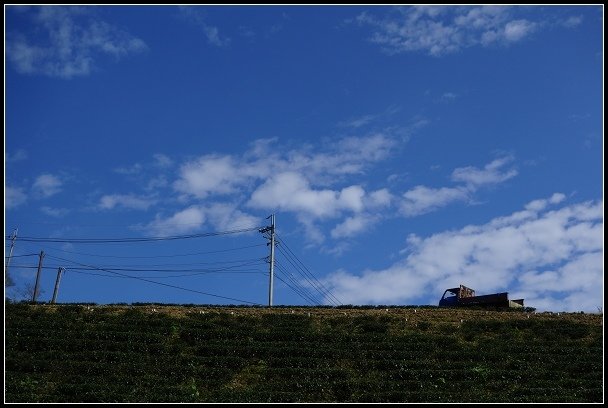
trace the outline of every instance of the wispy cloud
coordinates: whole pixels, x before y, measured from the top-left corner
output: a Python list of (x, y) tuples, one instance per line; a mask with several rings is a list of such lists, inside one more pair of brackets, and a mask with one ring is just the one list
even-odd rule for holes
[(166, 168), (171, 167), (173, 164), (173, 160), (166, 155), (159, 153), (153, 155), (154, 160), (157, 167)]
[(452, 92), (446, 92), (441, 95), (440, 100), (442, 102), (447, 103), (455, 101), (458, 95)]
[(230, 42), (230, 38), (221, 36), (217, 27), (209, 24), (202, 10), (196, 6), (186, 5), (188, 6), (180, 6), (179, 9), (181, 16), (201, 29), (205, 35), (208, 43), (211, 45), (220, 47), (227, 46)]
[(559, 21), (560, 22), (558, 23), (567, 28), (573, 28), (579, 26), (583, 21), (583, 17), (579, 15), (576, 16), (571, 16), (566, 18)]
[(389, 54), (420, 51), (436, 57), (457, 52), (464, 48), (475, 46), (506, 45), (515, 43), (523, 40), (539, 28), (540, 24), (517, 16), (523, 13), (522, 9), (503, 6), (406, 6), (391, 12), (382, 17), (368, 12), (362, 13), (354, 20), (361, 25), (373, 28), (370, 41), (379, 45)]
[(453, 181), (466, 183), (468, 188), (473, 190), (484, 185), (500, 183), (514, 177), (518, 174), (517, 170), (513, 168), (503, 171), (504, 167), (513, 161), (513, 156), (506, 156), (497, 159), (486, 165), (482, 170), (471, 166), (460, 168), (454, 170), (451, 177)]
[(280, 180), (275, 176), (272, 181), (267, 180), (273, 174), (289, 173), (296, 182), (309, 183), (313, 180), (317, 183), (331, 184), (337, 182), (341, 176), (360, 174), (372, 163), (377, 162), (387, 157), (399, 141), (385, 133), (374, 133), (368, 136), (344, 138), (334, 142), (323, 151), (316, 151), (306, 147), (287, 151), (271, 150), (266, 143), (256, 143), (243, 156), (209, 154), (187, 162), (180, 167), (178, 180), (173, 183), (175, 190), (188, 196), (203, 198), (210, 196), (234, 194), (250, 187), (261, 181), (275, 183)]
[(32, 189), (36, 195), (45, 198), (52, 196), (60, 192), (62, 189), (63, 182), (58, 177), (51, 174), (43, 174), (38, 176), (33, 184)]
[(27, 196), (22, 188), (5, 185), (5, 205), (6, 209), (11, 209), (19, 206), (27, 201)]
[(494, 160), (482, 169), (470, 166), (455, 169), (452, 173), (451, 177), (452, 181), (462, 183), (463, 185), (451, 187), (432, 188), (421, 185), (417, 186), (403, 194), (403, 199), (400, 205), (401, 213), (408, 217), (411, 217), (420, 215), (434, 211), (453, 202), (466, 201), (480, 188), (485, 186), (498, 184), (516, 176), (519, 173), (513, 168), (505, 169), (506, 166), (513, 161), (513, 156), (505, 156)]
[(378, 218), (377, 216), (373, 216), (368, 214), (358, 214), (351, 216), (347, 217), (344, 221), (331, 230), (331, 234), (332, 238), (336, 239), (347, 238), (356, 235), (360, 233), (374, 223)]
[(44, 206), (39, 209), (45, 214), (54, 217), (58, 218), (67, 215), (70, 211), (69, 209), (63, 208), (54, 208), (46, 206)]
[(390, 106), (382, 112), (370, 114), (368, 114), (352, 117), (346, 120), (338, 122), (337, 126), (340, 127), (357, 129), (367, 125), (385, 120), (400, 111), (400, 108), (397, 106)]
[(143, 167), (140, 163), (136, 163), (132, 165), (125, 167), (119, 167), (113, 170), (117, 173), (127, 175), (135, 175), (140, 173), (143, 171)]
[(404, 259), (382, 270), (370, 270), (354, 273), (342, 270), (332, 274), (326, 281), (334, 294), (346, 303), (358, 304), (437, 303), (444, 289), (463, 283), (474, 288), (481, 294), (508, 290), (513, 298), (525, 298), (526, 304), (541, 310), (568, 311), (595, 311), (598, 305), (603, 305), (603, 286), (598, 284), (603, 278), (603, 202), (587, 202), (552, 208), (564, 200), (564, 194), (556, 193), (551, 198), (534, 201), (525, 206), (525, 210), (491, 220), (485, 224), (468, 226), (456, 231), (441, 232), (427, 237), (409, 236), (407, 254)]
[(371, 115), (367, 114), (369, 115), (365, 115), (354, 118), (344, 121), (338, 123), (338, 126), (343, 127), (356, 128), (354, 129), (361, 127), (370, 123), (378, 116), (376, 115)]
[(131, 194), (127, 195), (115, 194), (110, 195), (105, 195), (100, 198), (98, 208), (102, 210), (111, 210), (118, 207), (137, 210), (147, 210), (151, 206), (156, 203), (157, 200), (149, 197), (140, 197)]
[(243, 229), (260, 226), (264, 223), (259, 218), (238, 210), (235, 204), (225, 203), (215, 203), (205, 208), (205, 214), (210, 223), (214, 226), (216, 230), (232, 230)]
[(410, 217), (421, 215), (430, 212), (447, 205), (455, 201), (463, 201), (468, 199), (469, 195), (468, 191), (462, 187), (458, 187), (450, 188), (446, 187), (440, 188), (431, 188), (419, 185), (403, 194), (403, 200), (401, 204), (401, 211), (405, 216)]
[[(133, 53), (144, 51), (147, 47), (144, 41), (103, 21), (95, 18), (91, 8), (66, 6), (33, 6), (18, 15), (9, 14), (9, 18), (28, 18), (31, 26), (36, 27), (36, 31), (27, 32), (19, 31), (7, 33), (6, 56), (17, 72), (24, 74), (39, 74), (66, 79), (89, 75), (96, 67), (97, 61), (105, 55), (117, 59)], [(11, 7), (6, 11), (11, 12)]]
[(8, 163), (13, 163), (25, 160), (28, 156), (26, 151), (22, 149), (17, 149), (13, 154), (9, 154), (7, 151), (5, 154), (5, 161)]
[[(172, 184), (175, 191), (181, 194), (178, 198), (185, 205), (190, 205), (194, 201), (206, 204), (205, 214), (213, 218), (209, 204), (217, 200), (244, 203), (245, 208), (268, 211), (281, 211), (291, 213), (303, 224), (309, 240), (320, 243), (325, 239), (320, 229), (314, 227), (305, 220), (315, 219), (325, 221), (357, 214), (361, 217), (368, 217), (368, 210), (389, 206), (393, 198), (388, 190), (367, 191), (357, 183), (348, 183), (347, 179), (363, 174), (374, 164), (382, 161), (391, 155), (393, 149), (405, 143), (404, 138), (391, 130), (370, 133), (366, 136), (351, 136), (332, 141), (316, 148), (304, 144), (289, 150), (281, 149), (277, 139), (256, 140), (242, 155), (207, 154), (188, 161), (179, 166), (178, 177)], [(345, 236), (338, 231), (334, 236)]]

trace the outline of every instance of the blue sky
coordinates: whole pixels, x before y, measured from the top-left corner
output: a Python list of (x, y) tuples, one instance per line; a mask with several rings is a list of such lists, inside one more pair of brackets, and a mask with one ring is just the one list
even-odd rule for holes
[[(34, 282), (40, 251), (44, 251), (40, 301), (50, 300), (58, 268), (65, 267), (57, 300), (64, 302), (268, 303), (268, 246), (258, 227), (268, 226), (268, 215), (275, 213), (278, 243), (274, 304), (436, 304), (446, 288), (464, 284), (482, 294), (505, 291), (538, 310), (594, 312), (603, 307), (603, 6), (422, 6), (96, 6), (5, 6), (5, 236), (19, 229), (8, 271), (15, 285), (6, 289), (9, 296), (21, 299)], [(194, 236), (171, 240), (124, 242), (124, 238)], [(80, 241), (106, 238), (121, 242), (87, 243)], [(5, 238), (5, 257), (11, 241)]]

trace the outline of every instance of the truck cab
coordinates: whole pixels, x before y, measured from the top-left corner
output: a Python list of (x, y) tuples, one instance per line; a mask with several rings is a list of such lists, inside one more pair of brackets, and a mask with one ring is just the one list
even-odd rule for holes
[(474, 290), (462, 285), (459, 286), (459, 287), (447, 289), (440, 300), (439, 305), (441, 307), (446, 307), (455, 306), (459, 305), (461, 298), (468, 297), (475, 297), (475, 292)]
[(439, 306), (442, 307), (456, 306), (458, 302), (457, 289), (459, 288), (454, 288), (452, 289), (447, 289), (444, 293), (442, 297), (439, 302)]

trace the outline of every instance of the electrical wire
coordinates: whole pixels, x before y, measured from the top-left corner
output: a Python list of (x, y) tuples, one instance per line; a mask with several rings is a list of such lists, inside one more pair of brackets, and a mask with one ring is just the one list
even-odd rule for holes
[(320, 295), (321, 299), (325, 298), (336, 306), (338, 304), (332, 299), (327, 297), (323, 291), (319, 289), (319, 288), (312, 279), (308, 277), (289, 255), (282, 250), (279, 245), (279, 253), (284, 256), (287, 261), (292, 266), (294, 271), (296, 272), (308, 283), (309, 287), (313, 289)]
[[(327, 299), (338, 305), (344, 304), (332, 294), (308, 269), (289, 247), (285, 241), (277, 236), (282, 244), (293, 257), (301, 266), (305, 272), (307, 272), (310, 277), (316, 281), (319, 286), (320, 290), (324, 293), (325, 296), (332, 299)], [(281, 246), (278, 247), (281, 249)]]
[(267, 245), (263, 243), (253, 245), (227, 249), (222, 250), (199, 252), (190, 253), (182, 254), (164, 255), (144, 256), (123, 256), (107, 255), (84, 253), (71, 251), (55, 248), (53, 250), (72, 254), (106, 258), (127, 259), (143, 259), (164, 258), (183, 257), (187, 256), (202, 255), (235, 251), (243, 249), (246, 249), (263, 246)]
[[(304, 285), (294, 277), (292, 273), (288, 270), (277, 260), (275, 260), (277, 268), (285, 274), (285, 275), (300, 292), (300, 293), (314, 304), (322, 304), (323, 297), (318, 298), (318, 294), (314, 293), (310, 290), (310, 286), (308, 287)], [(317, 297), (317, 299), (314, 298)]]
[(32, 253), (34, 254), (15, 255), (7, 256), (4, 257), (8, 259), (9, 258), (25, 257), (30, 256), (37, 256), (40, 254), (36, 253)]
[(253, 302), (235, 298), (213, 294), (196, 290), (173, 285), (166, 283), (153, 281), (146, 278), (128, 275), (122, 273), (104, 269), (90, 265), (84, 264), (66, 259), (54, 257), (63, 261), (73, 263), (82, 266), (96, 269), (100, 271), (110, 272), (111, 273), (128, 278), (144, 281), (150, 283), (173, 288), (182, 290), (213, 297), (245, 303), (249, 304), (263, 306), (259, 303)]
[(261, 227), (251, 227), (253, 228), (238, 229), (225, 231), (205, 233), (184, 235), (161, 237), (149, 237), (113, 238), (54, 238), (32, 237), (23, 236), (18, 238), (19, 241), (27, 242), (64, 243), (96, 244), (103, 243), (122, 243), (145, 242), (152, 242), (174, 240), (188, 239), (210, 237), (248, 232), (257, 230)]
[[(167, 269), (145, 268), (147, 267), (141, 268), (113, 267), (109, 265), (102, 266), (104, 270), (112, 271), (135, 272), (192, 272), (196, 271), (203, 272), (215, 272), (229, 270), (244, 266), (248, 266), (256, 264), (261, 264), (264, 260), (264, 258), (254, 258), (256, 259), (245, 260), (240, 262), (239, 264), (227, 266), (223, 268), (213, 269)], [(50, 259), (58, 260), (60, 261), (75, 262), (66, 259), (47, 254), (46, 256)], [(93, 267), (96, 268), (102, 268), (100, 267)]]
[(275, 276), (299, 296), (303, 299), (308, 303), (312, 305), (318, 305), (319, 303), (317, 302), (306, 293), (302, 289), (298, 288), (298, 283), (290, 276), (291, 274), (287, 271), (279, 264), (277, 264), (277, 272), (279, 271), (283, 274), (294, 283), (295, 287), (290, 284), (283, 279), (282, 279), (280, 274), (275, 274)]

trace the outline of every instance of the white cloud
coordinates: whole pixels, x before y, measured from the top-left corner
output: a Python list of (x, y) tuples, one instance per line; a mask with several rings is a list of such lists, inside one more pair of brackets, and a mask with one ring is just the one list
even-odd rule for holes
[(224, 231), (229, 230), (236, 230), (254, 227), (261, 226), (262, 222), (259, 218), (245, 213), (237, 209), (235, 205), (231, 204), (217, 203), (205, 208), (205, 214), (211, 224), (218, 230)]
[(323, 151), (315, 151), (307, 147), (286, 151), (269, 149), (269, 144), (273, 143), (277, 144), (276, 140), (261, 140), (253, 144), (251, 148), (241, 156), (221, 155), (214, 154), (201, 156), (197, 159), (187, 162), (181, 166), (179, 179), (173, 183), (175, 190), (183, 194), (197, 198), (205, 198), (211, 195), (224, 195), (242, 193), (248, 191), (260, 181), (266, 181), (271, 174), (289, 173), (298, 174), (305, 180), (313, 180), (317, 184), (334, 184), (340, 181), (339, 177), (362, 173), (372, 163), (380, 161), (387, 157), (397, 142), (386, 134), (380, 132), (364, 137), (350, 137), (338, 140)]
[[(350, 177), (363, 175), (372, 165), (385, 159), (391, 155), (394, 148), (406, 142), (403, 138), (395, 137), (395, 130), (387, 130), (363, 136), (354, 136), (330, 141), (318, 148), (305, 145), (286, 150), (276, 138), (255, 140), (242, 155), (207, 154), (187, 161), (179, 167), (177, 179), (172, 182), (173, 189), (180, 194), (177, 198), (181, 203), (196, 203), (206, 205), (206, 214), (212, 219), (208, 204), (219, 197), (225, 202), (244, 202), (251, 208), (272, 212), (281, 211), (293, 213), (305, 229), (311, 241), (322, 242), (324, 238), (321, 229), (312, 227), (304, 221), (312, 217), (316, 221), (365, 213), (369, 210), (390, 206), (394, 199), (388, 189), (379, 189), (368, 194), (361, 185), (346, 182)], [(409, 130), (413, 131), (423, 125), (419, 119)]]
[(366, 205), (368, 207), (374, 208), (385, 207), (390, 206), (394, 198), (387, 188), (382, 188), (384, 189), (377, 190), (370, 193), (367, 198)]
[(565, 199), (565, 195), (561, 193), (554, 193), (551, 197), (547, 199), (543, 199), (535, 200), (529, 203), (524, 208), (529, 211), (540, 211), (544, 209), (548, 204), (557, 204)]
[(362, 211), (364, 207), (363, 200), (365, 195), (365, 191), (360, 186), (354, 185), (345, 188), (341, 190), (337, 199), (340, 204), (340, 207), (347, 209), (354, 212), (358, 212)]
[(504, 28), (504, 37), (507, 41), (512, 42), (519, 41), (534, 31), (536, 24), (530, 22), (526, 20), (515, 20), (507, 23)]
[(326, 189), (322, 190), (315, 190), (311, 188), (309, 182), (300, 174), (293, 172), (284, 172), (272, 177), (254, 191), (248, 205), (254, 208), (298, 212), (303, 212), (317, 218), (335, 217), (341, 210), (360, 211), (363, 207), (362, 199), (365, 193), (360, 186), (350, 186), (338, 191)]
[(218, 28), (207, 23), (206, 19), (203, 13), (194, 6), (189, 5), (187, 6), (179, 6), (180, 13), (184, 18), (202, 29), (209, 44), (220, 47), (228, 45), (230, 42), (230, 38), (220, 36)]
[(56, 194), (60, 192), (63, 183), (58, 177), (50, 174), (43, 174), (37, 177), (32, 187), (35, 194), (45, 198)]
[(95, 67), (95, 61), (105, 55), (110, 56), (116, 59), (131, 53), (140, 52), (147, 49), (146, 44), (140, 39), (102, 21), (93, 18), (89, 8), (56, 6), (37, 6), (29, 8), (28, 13), (32, 27), (36, 27), (38, 33), (43, 33), (45, 42), (32, 43), (33, 34), (29, 38), (25, 32), (8, 32), (7, 51), (6, 56), (17, 72), (24, 74), (39, 74), (67, 79), (77, 76), (88, 76)]
[(58, 218), (58, 217), (62, 217), (68, 214), (70, 211), (69, 209), (61, 208), (54, 208), (46, 206), (44, 206), (40, 208), (41, 211), (47, 215)]
[(441, 95), (440, 100), (443, 102), (453, 102), (457, 97), (457, 95), (455, 93), (451, 92), (446, 92)]
[(158, 153), (153, 155), (153, 157), (155, 161), (155, 165), (158, 167), (164, 168), (171, 167), (173, 164), (173, 160), (171, 160), (168, 156), (163, 154)]
[(117, 207), (121, 207), (129, 209), (142, 210), (146, 210), (157, 201), (147, 197), (138, 197), (131, 194), (128, 195), (114, 194), (111, 195), (105, 195), (101, 197), (98, 206), (99, 209), (105, 210), (109, 210), (113, 209)]
[(230, 40), (227, 38), (221, 38), (219, 34), (219, 30), (216, 26), (204, 25), (203, 29), (209, 43), (216, 46), (223, 46), (229, 44)]
[[(517, 216), (516, 213), (495, 219), (485, 224), (468, 226), (460, 230), (441, 232), (427, 237), (409, 236), (407, 256), (397, 263), (382, 270), (367, 270), (355, 275), (342, 270), (335, 272), (326, 279), (326, 285), (331, 285), (332, 292), (345, 303), (360, 304), (368, 303), (390, 304), (414, 302), (436, 304), (446, 288), (462, 284), (472, 287), (480, 294), (507, 291), (513, 299), (524, 298), (526, 305), (542, 310), (567, 311), (594, 311), (603, 302), (603, 201), (574, 204), (556, 209), (525, 210), (527, 217)], [(557, 204), (556, 200), (546, 199), (545, 204)], [(526, 208), (539, 208), (539, 206), (527, 204)]]
[(156, 236), (169, 236), (187, 233), (198, 230), (202, 226), (205, 221), (205, 217), (204, 210), (200, 207), (194, 205), (182, 210), (167, 218), (164, 218), (157, 214), (154, 220), (143, 228)]
[(510, 169), (503, 172), (502, 168), (514, 159), (510, 156), (504, 156), (506, 157), (499, 158), (486, 165), (482, 170), (471, 166), (455, 169), (452, 174), (452, 180), (456, 182), (463, 182), (467, 184), (468, 188), (474, 190), (483, 185), (500, 183), (509, 179), (517, 175), (519, 173), (514, 169)]
[(6, 185), (5, 188), (5, 205), (6, 209), (11, 209), (16, 207), (26, 202), (27, 200), (27, 195), (23, 191), (23, 189)]
[(389, 54), (408, 52), (423, 51), (433, 56), (439, 56), (460, 51), (461, 49), (478, 45), (505, 44), (521, 41), (535, 31), (539, 24), (523, 19), (515, 18), (515, 14), (523, 10), (502, 6), (407, 6), (392, 12), (382, 19), (367, 12), (360, 14), (355, 20), (361, 25), (371, 26), (373, 30), (370, 41), (379, 44)]
[(206, 198), (210, 193), (219, 194), (227, 194), (235, 191), (235, 187), (243, 181), (245, 176), (238, 166), (234, 159), (230, 156), (207, 155), (202, 157), (195, 161), (184, 164), (180, 170), (180, 179), (174, 183), (174, 188), (180, 192), (189, 194), (199, 198)]
[(331, 234), (332, 238), (337, 239), (343, 238), (350, 237), (359, 233), (363, 231), (371, 224), (375, 221), (376, 217), (364, 214), (360, 214), (348, 217), (341, 223), (331, 230)]
[(187, 233), (199, 230), (204, 226), (205, 222), (209, 222), (217, 231), (225, 231), (251, 228), (260, 226), (261, 222), (258, 218), (245, 213), (237, 209), (234, 204), (215, 203), (208, 206), (194, 205), (179, 211), (169, 217), (165, 218), (157, 214), (154, 221), (142, 228), (153, 235), (164, 236)]
[(9, 154), (7, 151), (5, 154), (5, 159), (6, 163), (12, 163), (25, 160), (28, 156), (26, 151), (22, 149), (17, 149), (13, 154)]
[(356, 118), (352, 118), (346, 121), (340, 122), (337, 124), (341, 127), (358, 128), (368, 124), (374, 120), (377, 116), (378, 115), (364, 115)]
[(404, 215), (409, 217), (416, 216), (433, 211), (450, 203), (456, 201), (463, 201), (468, 199), (468, 194), (467, 190), (461, 187), (448, 188), (446, 187), (435, 189), (419, 185), (403, 194), (403, 199), (401, 203), (401, 210)]
[(140, 174), (143, 170), (143, 166), (139, 163), (135, 163), (134, 165), (127, 167), (121, 167), (114, 169), (115, 172), (120, 174), (129, 175), (135, 175)]
[(582, 23), (583, 19), (583, 17), (579, 15), (580, 16), (571, 16), (561, 22), (561, 23), (564, 27), (571, 28), (576, 27)]
[(160, 176), (149, 179), (145, 187), (143, 188), (147, 191), (153, 191), (166, 187), (169, 183), (166, 177), (162, 175), (160, 175)]
[(334, 210), (332, 205), (335, 201), (335, 192), (327, 190), (321, 191), (315, 191), (311, 190), (308, 182), (305, 178), (298, 174), (293, 172), (286, 172), (274, 176), (268, 180), (253, 192), (249, 205), (255, 208), (269, 209), (273, 208), (290, 211), (302, 211), (319, 216), (327, 215)]

